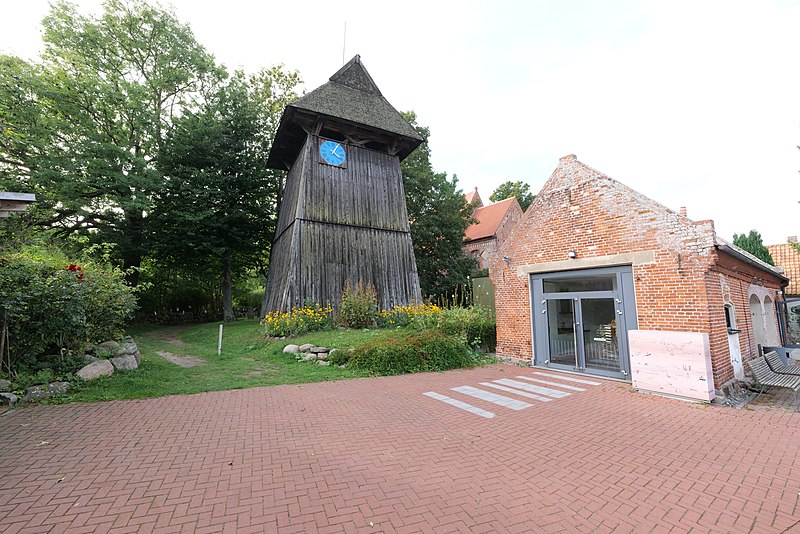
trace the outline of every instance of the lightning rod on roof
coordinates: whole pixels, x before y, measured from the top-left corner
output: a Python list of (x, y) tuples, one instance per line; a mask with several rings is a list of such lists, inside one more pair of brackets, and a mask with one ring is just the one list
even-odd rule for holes
[(343, 41), (342, 64), (344, 65), (345, 64), (345, 60), (346, 36), (346, 21), (344, 22)]

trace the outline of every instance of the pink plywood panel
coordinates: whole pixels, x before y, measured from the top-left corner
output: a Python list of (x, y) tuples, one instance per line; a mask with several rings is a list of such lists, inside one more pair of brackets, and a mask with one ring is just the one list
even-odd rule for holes
[(708, 335), (704, 333), (632, 330), (629, 335), (631, 370), (633, 386), (637, 389), (703, 401), (711, 401), (715, 396)]

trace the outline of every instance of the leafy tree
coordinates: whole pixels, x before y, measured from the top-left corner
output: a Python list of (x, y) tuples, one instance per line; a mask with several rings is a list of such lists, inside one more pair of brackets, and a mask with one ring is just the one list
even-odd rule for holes
[(763, 243), (761, 234), (755, 230), (751, 230), (748, 234), (733, 235), (733, 244), (746, 251), (765, 262), (771, 265), (775, 265), (774, 261), (768, 249)]
[[(116, 242), (125, 268), (139, 266), (149, 243), (148, 212), (163, 181), (157, 166), (158, 152), (175, 115), (193, 106), (200, 91), (224, 77), (224, 73), (194, 37), (189, 27), (179, 22), (172, 12), (149, 4), (144, 0), (105, 0), (101, 16), (82, 16), (69, 2), (56, 2), (43, 22), (45, 48), (39, 64), (31, 66), (15, 58), (3, 58), (0, 82), (0, 118), (3, 134), (0, 155), (2, 177), (19, 181), (24, 189), (37, 191), (39, 202), (29, 211), (39, 224), (56, 229), (61, 236), (82, 233), (99, 242)], [(18, 96), (9, 100), (5, 96), (15, 88), (20, 89)], [(135, 270), (130, 282), (137, 283)]]
[(221, 277), (224, 316), (227, 321), (235, 319), (232, 302), (233, 278), (237, 272), (261, 266), (275, 231), (278, 201), (283, 187), (283, 174), (267, 168), (268, 151), (278, 118), (275, 110), (282, 109), (286, 101), (296, 99), (294, 88), (300, 81), (296, 72), (284, 72), (280, 66), (248, 78), (239, 71), (212, 95), (198, 111), (188, 113), (176, 120), (160, 156), (160, 168), (165, 175), (162, 190), (155, 202), (152, 218), (159, 230), (154, 239), (161, 257), (186, 266), (201, 262), (218, 266)]
[(490, 201), (495, 202), (507, 199), (512, 197), (516, 197), (523, 211), (527, 209), (536, 197), (529, 190), (529, 185), (521, 181), (511, 182), (513, 181), (506, 181), (495, 189), (495, 190), (490, 196)]
[(412, 238), (421, 287), (423, 294), (430, 297), (445, 297), (452, 294), (459, 285), (466, 283), (474, 262), (463, 250), (464, 232), (472, 221), (471, 214), (462, 191), (457, 188), (457, 177), (448, 178), (446, 173), (434, 173), (430, 160), (430, 148), (427, 142), (430, 132), (428, 128), (417, 125), (415, 112), (405, 112), (404, 116), (416, 129), (426, 141), (401, 163)]

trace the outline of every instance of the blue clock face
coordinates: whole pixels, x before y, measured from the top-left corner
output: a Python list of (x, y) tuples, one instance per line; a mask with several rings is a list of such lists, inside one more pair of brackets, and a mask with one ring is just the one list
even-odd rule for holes
[(345, 163), (346, 155), (345, 147), (338, 142), (330, 140), (325, 140), (320, 145), (319, 149), (322, 160), (330, 165), (341, 166)]

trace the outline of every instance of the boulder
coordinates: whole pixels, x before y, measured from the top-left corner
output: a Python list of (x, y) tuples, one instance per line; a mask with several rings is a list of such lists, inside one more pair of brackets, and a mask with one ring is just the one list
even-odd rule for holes
[(328, 366), (329, 364), (329, 362), (323, 360), (319, 360), (318, 359), (317, 364), (323, 366)]
[(104, 355), (117, 355), (118, 350), (120, 349), (120, 345), (115, 341), (107, 341), (97, 345), (95, 350), (95, 354)]
[(314, 353), (317, 360), (327, 360), (329, 355), (329, 353), (325, 352), (321, 352), (319, 353)]
[(90, 354), (84, 354), (83, 359), (85, 363), (90, 364), (99, 360), (100, 359)]
[(138, 364), (134, 355), (125, 354), (127, 355), (118, 356), (110, 359), (111, 364), (113, 365), (114, 369), (127, 371), (136, 369), (138, 368)]
[(56, 395), (60, 395), (65, 393), (69, 390), (70, 384), (67, 382), (54, 382), (54, 383), (39, 385), (27, 388), (26, 393), (22, 400), (23, 403), (32, 402), (44, 399), (50, 398)]
[(131, 337), (127, 337), (122, 341), (121, 345), (123, 349), (123, 353), (117, 355), (121, 356), (126, 355), (132, 355), (136, 360), (137, 366), (141, 365), (141, 355), (137, 345)]
[(5, 404), (9, 405), (13, 405), (17, 402), (18, 398), (14, 393), (9, 392), (0, 393), (0, 406)]
[(12, 385), (11, 381), (3, 379), (1, 380), (0, 381), (0, 391), (6, 391), (10, 390)]
[(300, 346), (299, 345), (299, 350), (302, 352), (308, 352), (310, 349), (314, 347), (314, 345), (309, 343), (308, 343)]
[(324, 347), (316, 347), (316, 346), (309, 349), (309, 352), (316, 353), (326, 353), (330, 350), (329, 349)]
[(85, 381), (91, 381), (99, 378), (103, 376), (111, 376), (114, 372), (114, 367), (110, 360), (96, 360), (80, 369), (75, 375)]
[(294, 344), (290, 344), (286, 346), (285, 346), (283, 350), (284, 353), (289, 353), (296, 354), (300, 352), (300, 348), (298, 345)]
[(53, 382), (48, 385), (48, 391), (54, 395), (58, 395), (67, 393), (70, 388), (69, 382)]
[(311, 353), (307, 354), (306, 354), (302, 357), (302, 361), (306, 361), (315, 360), (317, 359), (315, 354)]

